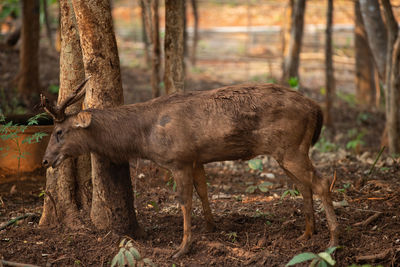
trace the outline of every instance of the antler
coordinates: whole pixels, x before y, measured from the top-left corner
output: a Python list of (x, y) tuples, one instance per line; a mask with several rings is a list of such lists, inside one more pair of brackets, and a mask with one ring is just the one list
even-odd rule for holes
[(40, 95), (41, 101), (41, 105), (45, 110), (48, 113), (52, 116), (55, 122), (60, 122), (64, 120), (65, 118), (65, 109), (69, 106), (75, 103), (81, 99), (85, 94), (84, 86), (86, 83), (90, 78), (90, 76), (89, 76), (76, 88), (74, 92), (70, 95), (58, 105), (55, 107), (49, 103), (48, 99), (42, 94)]

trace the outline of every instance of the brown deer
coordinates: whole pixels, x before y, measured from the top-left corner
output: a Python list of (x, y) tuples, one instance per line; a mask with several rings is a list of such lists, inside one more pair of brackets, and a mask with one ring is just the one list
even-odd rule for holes
[(172, 172), (177, 186), (177, 197), (182, 209), (184, 222), (183, 240), (174, 257), (187, 253), (191, 242), (191, 217), (193, 185), (201, 200), (208, 229), (215, 227), (208, 200), (205, 176), (203, 165), (210, 162), (241, 159), (249, 159), (263, 154), (272, 156), (287, 174), (298, 186), (304, 200), (304, 211), (306, 220), (305, 233), (299, 238), (308, 238), (313, 234), (315, 225), (312, 193), (317, 193), (321, 199), (325, 210), (330, 234), (330, 246), (338, 244), (338, 226), (330, 194), (330, 184), (329, 179), (320, 175), (313, 166), (308, 155), (309, 149), (317, 140), (320, 134), (323, 119), (320, 107), (313, 101), (292, 90), (273, 84), (249, 84), (229, 86), (212, 90), (180, 93), (164, 96), (142, 103), (120, 106), (103, 110), (97, 109), (88, 109), (72, 115), (65, 115), (65, 108), (84, 96), (84, 81), (73, 94), (57, 107), (51, 106), (45, 97), (41, 96), (41, 103), (47, 112), (54, 117), (55, 127), (50, 139), (43, 161), (43, 165), (55, 168), (67, 157), (75, 157), (83, 153), (91, 152), (107, 157), (114, 162), (124, 162), (137, 157), (149, 159)]

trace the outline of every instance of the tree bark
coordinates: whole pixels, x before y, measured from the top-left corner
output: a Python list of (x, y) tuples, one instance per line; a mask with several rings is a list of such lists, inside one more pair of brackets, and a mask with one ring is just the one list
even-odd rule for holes
[[(48, 168), (46, 175), (46, 197), (44, 203), (43, 211), (39, 226), (55, 226), (60, 224), (71, 229), (83, 227), (83, 222), (79, 216), (89, 214), (91, 198), (90, 194), (91, 190), (90, 173), (90, 157), (87, 155), (72, 159), (66, 159), (57, 169)], [(81, 50), (78, 33), (74, 20), (74, 16), (71, 2), (68, 0), (60, 0), (61, 18), (61, 43), (60, 66), (60, 86), (58, 99), (58, 103), (62, 102), (66, 97), (72, 93), (77, 84), (84, 80), (84, 71)], [(66, 113), (76, 113), (81, 109), (82, 101), (80, 101), (67, 108)]]
[(196, 64), (197, 56), (197, 48), (199, 37), (198, 32), (199, 22), (199, 18), (197, 4), (197, 0), (191, 0), (192, 7), (194, 19), (194, 31), (192, 47), (190, 59), (193, 66), (197, 65)]
[(355, 38), (355, 63), (356, 73), (355, 77), (356, 83), (356, 99), (359, 105), (366, 106), (373, 106), (376, 102), (376, 89), (375, 73), (373, 57), (368, 44), (367, 34), (365, 28), (361, 12), (360, 7), (359, 1), (354, 1), (355, 19), (355, 25), (354, 32)]
[(40, 30), (39, 19), (40, 11), (39, 4), (39, 0), (22, 0), (22, 24), (20, 58), (20, 65), (18, 77), (18, 92), (22, 100), (27, 106), (32, 107), (37, 102), (40, 90), (39, 79), (39, 63), (38, 59), (39, 53), (39, 34)]
[(294, 3), (293, 18), (291, 26), (291, 33), (289, 42), (288, 53), (284, 60), (283, 66), (282, 83), (287, 84), (289, 79), (292, 77), (295, 77), (299, 78), (299, 74), (298, 69), (299, 69), (300, 53), (301, 49), (303, 32), (304, 24), (304, 16), (305, 12), (306, 0), (295, 0)]
[[(111, 13), (109, 0), (88, 1), (72, 0), (80, 37), (85, 71), (86, 75), (91, 76), (87, 86), (85, 104), (89, 108), (105, 108), (123, 104), (123, 95), (118, 54)], [(117, 164), (92, 152), (92, 175), (93, 191), (91, 213), (91, 220), (97, 229), (112, 229), (119, 233), (142, 235), (142, 231), (139, 227), (136, 218), (133, 202), (132, 188), (130, 180), (128, 163), (122, 164)]]
[(149, 32), (151, 32), (149, 28), (149, 21), (148, 14), (149, 10), (147, 8), (146, 4), (150, 0), (140, 0), (141, 15), (142, 29), (142, 40), (144, 44), (144, 49), (145, 61), (148, 67), (151, 65), (150, 47), (151, 45), (151, 35), (149, 35)]
[(165, 0), (166, 20), (165, 39), (164, 43), (165, 47), (165, 59), (164, 82), (166, 93), (169, 94), (176, 91), (184, 91), (184, 20), (184, 0)]
[(328, 0), (327, 15), (326, 36), (325, 45), (325, 53), (326, 75), (326, 110), (325, 123), (327, 127), (333, 129), (334, 125), (333, 120), (333, 113), (332, 109), (335, 96), (335, 83), (333, 63), (332, 56), (333, 56), (332, 43), (332, 34), (333, 12), (333, 0)]
[(399, 134), (400, 130), (399, 119), (399, 88), (399, 81), (398, 74), (399, 76), (400, 52), (400, 41), (398, 35), (398, 24), (394, 16), (391, 4), (389, 0), (382, 0), (382, 4), (385, 16), (388, 33), (386, 64), (386, 101), (386, 126), (388, 134), (388, 138), (389, 152), (392, 154), (400, 153), (400, 138)]
[(160, 96), (160, 85), (161, 79), (160, 75), (161, 53), (160, 45), (159, 26), (159, 0), (152, 0), (152, 23), (153, 27), (152, 38), (153, 45), (152, 62), (152, 97), (154, 98)]
[(364, 24), (366, 29), (369, 43), (378, 72), (381, 79), (384, 80), (385, 78), (386, 58), (387, 54), (387, 31), (380, 12), (379, 1), (373, 0), (360, 0), (360, 7), (363, 19)]

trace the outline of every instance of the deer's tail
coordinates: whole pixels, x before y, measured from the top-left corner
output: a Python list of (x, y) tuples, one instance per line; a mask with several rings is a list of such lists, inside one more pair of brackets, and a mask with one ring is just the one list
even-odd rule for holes
[(315, 144), (318, 140), (321, 133), (321, 131), (323, 124), (323, 114), (321, 109), (319, 107), (317, 111), (316, 126), (314, 132), (314, 134), (312, 140), (312, 145), (316, 145)]

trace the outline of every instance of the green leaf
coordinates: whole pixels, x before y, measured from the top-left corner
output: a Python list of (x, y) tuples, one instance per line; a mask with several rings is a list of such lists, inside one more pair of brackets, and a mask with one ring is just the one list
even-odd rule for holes
[(134, 267), (136, 263), (136, 261), (134, 257), (130, 252), (131, 251), (125, 251), (124, 254), (125, 255), (125, 259), (127, 262), (129, 267), (132, 267), (130, 266)]
[(141, 258), (141, 256), (139, 252), (136, 248), (132, 247), (130, 247), (129, 250), (130, 252), (136, 259), (137, 260), (139, 261)]
[(330, 265), (333, 266), (334, 266), (336, 262), (332, 257), (331, 255), (326, 252), (322, 252), (317, 255)]
[(320, 267), (328, 267), (328, 263), (322, 260), (319, 261), (317, 266)]
[(113, 259), (111, 263), (111, 267), (117, 266), (118, 260), (118, 255), (120, 254), (117, 254)]
[(144, 258), (143, 261), (144, 263), (150, 266), (154, 267), (158, 266), (152, 262), (149, 258)]
[(264, 182), (260, 184), (259, 183), (258, 188), (259, 188), (261, 192), (266, 192), (270, 189), (268, 188), (274, 184), (270, 182)]
[(262, 161), (261, 159), (253, 159), (248, 161), (248, 165), (251, 169), (256, 170), (262, 171), (263, 170)]
[(308, 252), (304, 253), (302, 253), (295, 256), (286, 264), (286, 266), (290, 266), (307, 261), (318, 258), (318, 256), (316, 254)]
[(337, 247), (333, 246), (335, 247), (330, 247), (325, 250), (326, 253), (331, 254), (337, 249), (339, 248)]
[(250, 186), (246, 188), (245, 192), (248, 193), (254, 193), (257, 188), (257, 186)]

